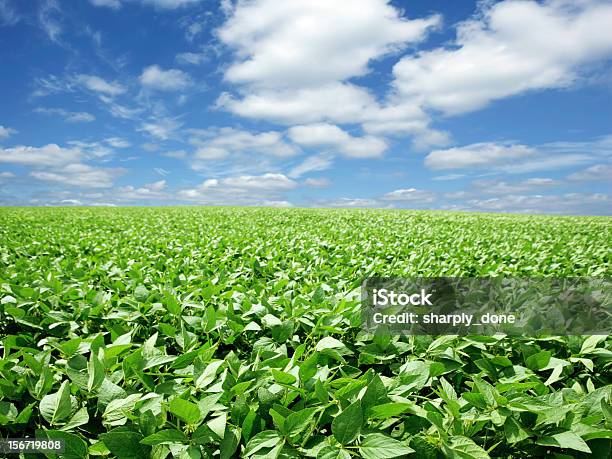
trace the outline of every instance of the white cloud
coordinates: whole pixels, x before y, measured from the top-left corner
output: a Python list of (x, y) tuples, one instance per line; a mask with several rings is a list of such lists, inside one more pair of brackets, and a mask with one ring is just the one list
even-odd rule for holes
[(182, 159), (187, 157), (187, 153), (183, 150), (176, 150), (172, 151), (169, 151), (161, 153), (162, 156), (168, 157), (176, 159)]
[(176, 130), (182, 126), (182, 123), (170, 118), (163, 118), (159, 119), (153, 120), (143, 123), (138, 130), (146, 132), (152, 136), (158, 138), (162, 140), (168, 140), (175, 134)]
[(608, 164), (597, 164), (582, 170), (573, 173), (568, 176), (568, 179), (575, 181), (610, 181), (612, 178), (612, 165)]
[(144, 187), (153, 191), (161, 191), (165, 189), (167, 185), (166, 181), (165, 180), (161, 180), (148, 184), (147, 183)]
[(93, 6), (104, 7), (108, 7), (115, 10), (120, 9), (122, 5), (121, 4), (120, 0), (90, 0), (90, 2)]
[(66, 118), (66, 121), (75, 123), (82, 122), (91, 122), (95, 120), (95, 116), (89, 113), (85, 112), (72, 112), (74, 113), (70, 113)]
[(98, 142), (88, 142), (77, 140), (67, 141), (69, 145), (78, 149), (84, 153), (86, 157), (91, 158), (100, 158), (111, 155), (114, 151), (112, 149)]
[(536, 152), (533, 148), (523, 145), (508, 145), (489, 142), (472, 144), (462, 147), (455, 147), (443, 150), (436, 150), (429, 153), (425, 159), (425, 165), (429, 168), (437, 170), (446, 169), (454, 169), (490, 166), (494, 166), (515, 161), (517, 160), (535, 156)]
[(499, 195), (505, 195), (529, 192), (545, 188), (550, 188), (559, 185), (559, 181), (548, 178), (540, 178), (534, 177), (519, 182), (511, 183), (494, 179), (485, 179), (473, 181), (472, 185), (478, 189), (478, 194)]
[(117, 148), (127, 148), (131, 146), (130, 142), (122, 138), (118, 137), (109, 137), (104, 140), (106, 143), (112, 147)]
[(55, 182), (71, 186), (91, 188), (108, 188), (112, 187), (114, 178), (124, 172), (122, 169), (98, 168), (79, 163), (75, 163), (66, 165), (51, 172), (47, 171), (34, 171), (29, 174), (39, 180)]
[(21, 18), (10, 3), (6, 0), (0, 0), (0, 24), (7, 26), (11, 26), (17, 24)]
[(329, 155), (325, 154), (319, 154), (321, 155), (311, 156), (307, 158), (297, 165), (292, 168), (289, 173), (289, 177), (293, 178), (297, 178), (307, 173), (311, 172), (327, 170), (332, 166), (333, 162), (333, 157)]
[(348, 157), (361, 158), (373, 158), (380, 157), (387, 148), (387, 143), (382, 139), (372, 136), (355, 137), (351, 135), (337, 126), (326, 123), (319, 123), (315, 124), (295, 126), (289, 129), (289, 136), (294, 142), (306, 147), (317, 147), (330, 148)]
[(122, 85), (116, 82), (109, 82), (97, 76), (82, 74), (76, 76), (76, 82), (92, 91), (110, 96), (116, 96), (126, 92), (126, 88)]
[(377, 199), (365, 198), (353, 198), (341, 197), (341, 198), (326, 200), (316, 201), (314, 204), (315, 207), (328, 207), (351, 208), (362, 208), (377, 207), (381, 207), (380, 203)]
[(388, 193), (381, 197), (382, 200), (389, 201), (395, 201), (417, 203), (430, 203), (436, 201), (436, 196), (433, 192), (426, 190), (422, 190), (414, 188), (409, 188), (407, 189), (399, 189)]
[(51, 166), (60, 166), (79, 161), (84, 156), (79, 148), (63, 148), (55, 144), (49, 144), (41, 147), (19, 146), (10, 148), (0, 149), (0, 162), (9, 163), (26, 166), (36, 166), (40, 167)]
[[(138, 0), (144, 5), (149, 5), (159, 9), (167, 9), (171, 10), (186, 6), (200, 2), (200, 0)], [(90, 2), (93, 6), (104, 7), (108, 7), (112, 9), (117, 10), (121, 8), (122, 4), (122, 0), (90, 0)]]
[(312, 187), (319, 188), (323, 188), (327, 187), (331, 184), (330, 183), (329, 179), (325, 178), (309, 178), (304, 181), (305, 185)]
[(144, 4), (153, 6), (157, 8), (164, 9), (175, 9), (187, 6), (198, 3), (202, 0), (139, 0)]
[(115, 102), (113, 98), (105, 95), (100, 95), (99, 98), (105, 105), (111, 115), (117, 118), (133, 120), (137, 118), (144, 110), (141, 108), (133, 108), (122, 105)]
[(198, 65), (204, 62), (207, 58), (205, 53), (184, 52), (176, 55), (175, 59), (179, 64), (188, 65)]
[(13, 178), (15, 175), (12, 173), (7, 171), (3, 171), (1, 172), (0, 173), (0, 178), (5, 179), (9, 178)]
[(17, 132), (16, 130), (11, 128), (0, 125), (0, 140), (9, 138), (9, 137)]
[(586, 65), (612, 55), (612, 6), (609, 2), (591, 1), (570, 2), (566, 0), (551, 0), (544, 2), (507, 0), (495, 3), (486, 1), (479, 15), (458, 25), (456, 42), (447, 48), (439, 48), (402, 58), (394, 67), (395, 86), (402, 96), (425, 107), (437, 109), (451, 115), (482, 108), (492, 101), (533, 90), (564, 87), (573, 83), (580, 74), (580, 69)]
[(77, 199), (65, 199), (60, 201), (60, 204), (65, 205), (79, 206), (83, 205), (82, 201), (81, 201)]
[(298, 153), (298, 148), (285, 142), (281, 133), (274, 131), (266, 131), (257, 133), (226, 127), (227, 128), (213, 129), (202, 131), (192, 131), (193, 134), (189, 142), (193, 145), (199, 147), (194, 156), (197, 159), (222, 159), (236, 153), (246, 154), (252, 157), (257, 154), (283, 158), (292, 156)]
[(284, 206), (291, 205), (288, 201), (282, 198), (282, 194), (297, 187), (298, 183), (279, 173), (267, 173), (260, 175), (246, 175), (206, 180), (197, 187), (179, 190), (177, 197), (183, 200), (197, 202), (203, 204), (220, 204)]
[(152, 169), (160, 176), (166, 176), (170, 174), (170, 171), (168, 171), (162, 168), (156, 167)]
[(377, 0), (353, 0), (349, 9), (343, 3), (324, 0), (296, 0), (289, 2), (278, 2), (274, 0), (239, 1), (228, 20), (217, 32), (224, 43), (235, 49), (237, 60), (227, 70), (225, 76), (227, 80), (236, 83), (247, 83), (262, 87), (311, 87), (366, 74), (369, 62), (389, 53), (403, 49), (410, 43), (421, 41), (426, 35), (428, 30), (440, 22), (436, 15), (425, 19), (408, 20), (401, 17), (400, 12), (385, 1)]
[(403, 107), (393, 113), (380, 113), (383, 109), (366, 88), (348, 82), (348, 79), (368, 74), (370, 62), (390, 54), (401, 51), (425, 38), (428, 32), (439, 24), (440, 18), (436, 16), (412, 20), (402, 17), (402, 12), (383, 0), (355, 0), (349, 9), (340, 2), (330, 2), (326, 0), (300, 0), (279, 3), (272, 0), (259, 0), (239, 3), (228, 9), (229, 18), (217, 33), (224, 43), (234, 49), (236, 58), (226, 71), (225, 79), (238, 85), (238, 95), (223, 92), (216, 103), (219, 107), (241, 116), (289, 124), (300, 124), (321, 122), (342, 123), (369, 123), (363, 127), (373, 134), (409, 129), (411, 134), (427, 125), (427, 117), (419, 107), (408, 110)]
[(375, 99), (366, 89), (347, 83), (334, 82), (316, 87), (310, 87), (290, 89), (265, 89), (247, 93), (244, 97), (238, 99), (228, 93), (222, 93), (217, 101), (217, 106), (244, 117), (267, 120), (285, 124), (295, 124), (316, 122), (324, 120), (343, 123), (360, 121), (377, 106)]
[(55, 115), (63, 117), (65, 121), (73, 123), (86, 122), (91, 122), (95, 120), (95, 116), (87, 112), (74, 112), (68, 111), (64, 109), (58, 108), (51, 108), (39, 107), (34, 110), (37, 113), (51, 115)]
[[(498, 172), (513, 173), (526, 173), (565, 168), (583, 164), (592, 161), (597, 157), (590, 153), (580, 153), (569, 148), (564, 149), (558, 149), (559, 145), (554, 143), (541, 145), (534, 147), (518, 144), (486, 142), (459, 147), (432, 151), (425, 157), (425, 164), (428, 168), (436, 170), (463, 169), (490, 169)], [(583, 148), (593, 144), (593, 142), (573, 143), (574, 148), (580, 144)], [(606, 154), (602, 152), (597, 154)]]
[(251, 176), (247, 175), (236, 177), (225, 178), (219, 182), (219, 185), (224, 185), (229, 187), (247, 189), (281, 190), (289, 190), (296, 187), (297, 183), (284, 175), (276, 173), (267, 173), (260, 176)]
[(454, 207), (466, 210), (472, 210), (500, 212), (558, 214), (577, 214), (592, 215), (596, 214), (609, 215), (612, 199), (607, 195), (599, 193), (590, 194), (576, 193), (567, 193), (562, 195), (508, 195), (497, 198), (470, 200), (459, 206)]
[(142, 85), (148, 88), (163, 91), (176, 91), (184, 89), (193, 84), (188, 74), (178, 69), (172, 69), (164, 70), (157, 65), (152, 65), (145, 68), (140, 77), (140, 81)]
[(38, 20), (41, 27), (51, 41), (59, 43), (59, 38), (62, 32), (62, 28), (59, 20), (57, 17), (61, 12), (59, 5), (55, 0), (44, 0), (38, 11)]

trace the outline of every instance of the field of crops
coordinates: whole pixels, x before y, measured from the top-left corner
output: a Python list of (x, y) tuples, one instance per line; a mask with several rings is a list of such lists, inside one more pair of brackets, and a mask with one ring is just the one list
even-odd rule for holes
[(610, 457), (612, 430), (612, 340), (604, 336), (539, 338), (425, 336), (397, 337), (368, 335), (360, 330), (359, 286), (369, 275), (438, 276), (610, 276), (611, 218), (522, 216), (370, 210), (328, 210), (241, 208), (2, 208), (0, 214), (0, 433), (5, 437), (37, 436), (65, 439), (64, 458), (96, 457), (137, 458), (262, 457), (364, 458)]

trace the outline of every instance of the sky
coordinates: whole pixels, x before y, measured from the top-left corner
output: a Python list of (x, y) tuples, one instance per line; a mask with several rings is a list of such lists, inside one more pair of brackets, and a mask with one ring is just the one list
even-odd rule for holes
[(423, 209), (524, 213), (606, 215), (612, 214), (612, 0), (499, 1), (271, 0), (31, 0), (0, 0), (0, 205), (223, 205)]

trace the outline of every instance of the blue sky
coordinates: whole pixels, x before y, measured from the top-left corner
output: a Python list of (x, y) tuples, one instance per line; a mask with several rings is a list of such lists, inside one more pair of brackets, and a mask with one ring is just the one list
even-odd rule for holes
[(612, 173), (612, 2), (585, 0), (471, 2), (355, 0), (348, 2), (321, 0), (257, 1), (169, 0), (85, 0), (70, 2), (0, 0), (0, 205), (252, 205), (318, 207), (366, 207), (467, 210), (497, 212), (610, 215), (610, 179)]

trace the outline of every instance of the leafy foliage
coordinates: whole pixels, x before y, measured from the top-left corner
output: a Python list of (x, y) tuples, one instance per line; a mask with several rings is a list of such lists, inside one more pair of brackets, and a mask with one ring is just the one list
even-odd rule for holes
[(563, 218), (416, 212), (218, 208), (32, 209), (0, 209), (0, 431), (2, 435), (62, 438), (67, 442), (65, 457), (180, 458), (214, 457), (415, 458), (560, 457), (607, 457), (612, 436), (612, 387), (610, 383), (612, 344), (608, 336), (519, 338), (475, 336), (405, 337), (366, 334), (359, 328), (359, 286), (365, 276), (496, 276), (609, 276), (610, 219), (603, 218)]

